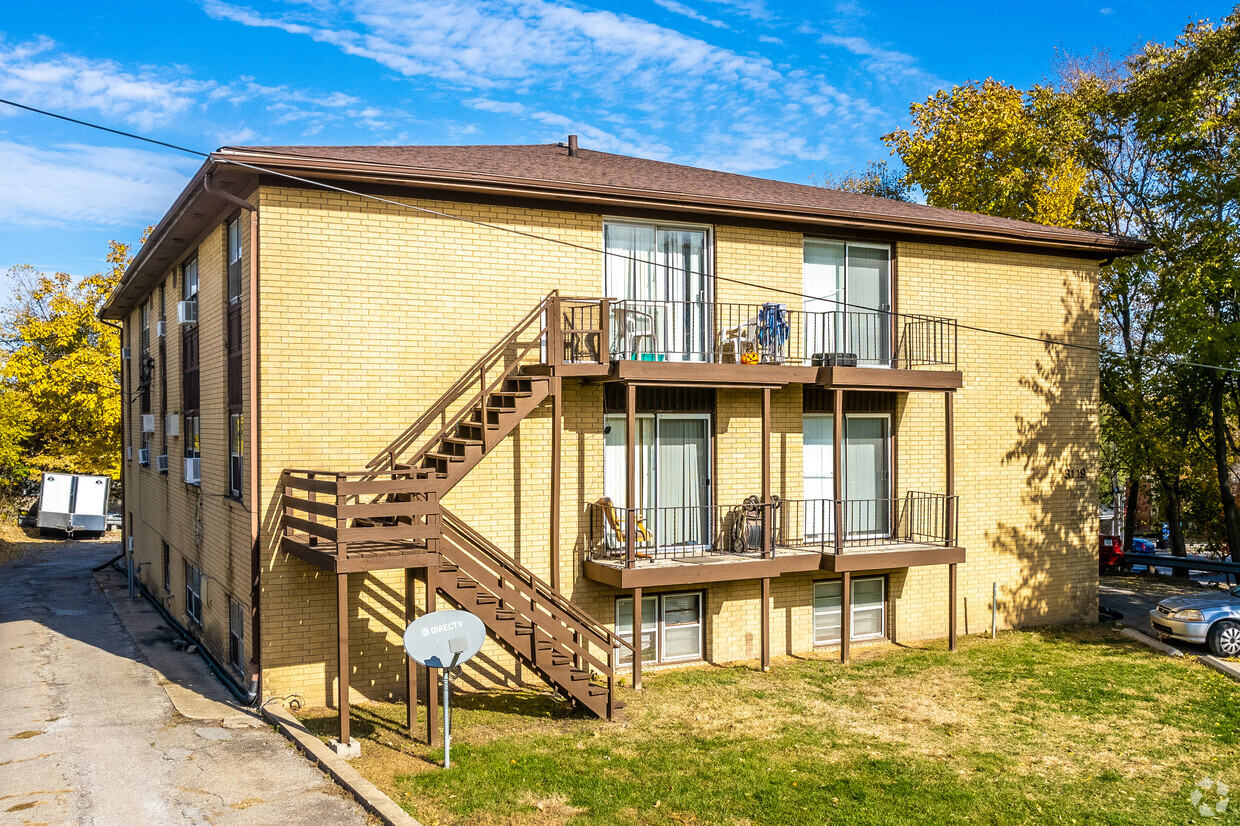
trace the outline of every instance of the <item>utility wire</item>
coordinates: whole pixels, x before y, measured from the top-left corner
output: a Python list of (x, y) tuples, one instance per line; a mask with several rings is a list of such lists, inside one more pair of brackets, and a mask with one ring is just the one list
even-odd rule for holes
[[(571, 241), (545, 236), (532, 232), (491, 223), (443, 211), (415, 205), (268, 168), (225, 157), (216, 157), (220, 162), (316, 187), (493, 230), (575, 249), (609, 258), (647, 264), (654, 263), (631, 255), (615, 253)], [(211, 154), (33, 107), (0, 98), (1, 103), (38, 114), (124, 137), (209, 159)], [(899, 315), (893, 311), (857, 305), (836, 299), (815, 296), (796, 291), (714, 274), (715, 280), (751, 287), (757, 286), (766, 291), (799, 298), (827, 302), (840, 307), (893, 316)], [(1096, 353), (1109, 352), (1099, 347), (965, 324), (955, 321), (958, 329)], [(1240, 374), (1240, 369), (1186, 361), (1152, 358), (1160, 363), (1170, 366), (1190, 366)], [(296, 157), (319, 157), (288, 153)]]

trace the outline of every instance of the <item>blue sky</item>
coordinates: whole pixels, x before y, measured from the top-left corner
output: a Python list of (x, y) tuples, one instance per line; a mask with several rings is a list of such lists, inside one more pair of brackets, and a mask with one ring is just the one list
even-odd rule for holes
[[(1171, 41), (1192, 18), (1225, 16), (1231, 3), (1050, 0), (1035, 4), (864, 0), (806, 3), (771, 0), (636, 0), (620, 3), (531, 0), (254, 0), (54, 0), (43, 3), (9, 3), (0, 22), (0, 97), (206, 151), (227, 144), (469, 144), (554, 142), (577, 132), (584, 147), (807, 183), (887, 155), (879, 136), (908, 124), (908, 105), (950, 85), (993, 77), (1025, 88), (1050, 76), (1057, 50), (1083, 54), (1101, 48), (1121, 56), (1147, 40)], [(19, 263), (82, 275), (102, 268), (108, 238), (135, 242), (143, 227), (158, 220), (199, 163), (196, 159), (0, 106), (0, 273)]]

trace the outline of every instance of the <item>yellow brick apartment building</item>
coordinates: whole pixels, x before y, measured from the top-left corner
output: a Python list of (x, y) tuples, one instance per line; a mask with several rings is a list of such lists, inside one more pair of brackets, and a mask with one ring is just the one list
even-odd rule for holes
[(338, 707), (347, 744), (349, 701), (409, 698), (427, 677), (405, 659), (400, 639), (407, 622), (423, 611), (456, 606), (481, 616), (492, 638), (465, 673), (477, 685), (546, 681), (569, 701), (602, 717), (615, 715), (620, 677), (640, 686), (643, 670), (691, 662), (754, 662), (826, 648), (846, 660), (853, 644), (949, 637), (988, 625), (995, 583), (1000, 627), (1092, 620), (1096, 613), (1097, 281), (1100, 264), (1145, 248), (1136, 241), (590, 151), (569, 143), (528, 146), (223, 148), (210, 156), (158, 225), (102, 312), (123, 324), (125, 534), (144, 588), (245, 686), (263, 695)]

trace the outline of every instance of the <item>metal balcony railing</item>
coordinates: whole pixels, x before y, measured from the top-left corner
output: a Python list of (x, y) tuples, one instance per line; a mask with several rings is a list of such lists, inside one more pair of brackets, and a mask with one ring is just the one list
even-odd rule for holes
[(604, 359), (659, 362), (750, 363), (825, 366), (868, 366), (907, 369), (954, 369), (957, 363), (957, 327), (955, 319), (856, 309), (811, 313), (777, 302), (753, 303), (559, 298), (555, 315), (559, 322), (551, 355), (567, 363), (601, 363)]
[[(930, 545), (954, 545), (958, 527), (958, 497), (909, 490), (903, 497), (859, 500), (809, 499), (780, 501), (774, 509), (774, 541), (777, 548), (817, 549), (825, 553), (841, 553), (852, 547), (870, 547), (907, 544)], [(842, 525), (842, 531), (835, 530), (837, 523)]]

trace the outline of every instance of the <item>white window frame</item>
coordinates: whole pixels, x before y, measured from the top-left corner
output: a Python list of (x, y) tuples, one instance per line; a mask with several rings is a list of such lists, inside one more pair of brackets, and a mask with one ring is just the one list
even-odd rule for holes
[[(652, 665), (689, 662), (698, 662), (704, 659), (704, 637), (705, 591), (678, 591), (666, 593), (643, 595), (643, 599), (651, 599), (655, 600), (656, 614), (654, 625), (655, 651), (655, 659), (642, 659), (643, 665)], [(685, 597), (690, 596), (697, 598), (697, 623), (679, 623), (672, 628), (684, 628), (697, 626), (697, 653), (693, 654), (671, 657), (665, 655), (666, 645), (665, 601), (669, 598)], [(615, 599), (615, 625), (618, 636), (625, 637), (619, 632), (621, 617), (632, 623), (632, 596), (622, 596)], [(627, 640), (640, 650), (641, 631), (637, 631)], [(618, 649), (617, 662), (631, 664), (632, 660), (619, 656), (622, 652), (627, 655), (627, 649)], [(643, 610), (642, 622), (645, 627), (650, 621)]]
[[(888, 616), (887, 607), (888, 593), (887, 578), (883, 576), (851, 578), (851, 585), (854, 590), (853, 598), (850, 599), (850, 641), (855, 642), (887, 638), (887, 626)], [(877, 608), (881, 613), (880, 633), (859, 635), (855, 632), (857, 614), (859, 609), (855, 597), (855, 589), (858, 582), (880, 581), (882, 589), (882, 598)], [(820, 587), (831, 585), (840, 585), (842, 594), (842, 578), (815, 581), (812, 585), (811, 598), (811, 631), (814, 635), (813, 644), (817, 646), (833, 646), (841, 644), (841, 638), (819, 639), (814, 629), (819, 612), (814, 604), (817, 600), (817, 592)], [(860, 611), (874, 611), (876, 606), (863, 606)]]
[(201, 570), (186, 560), (184, 564), (185, 572), (185, 610), (186, 616), (199, 625), (203, 625), (203, 576)]
[[(230, 596), (229, 601), (229, 664), (238, 674), (245, 675), (245, 613), (244, 605)], [(234, 661), (234, 645), (235, 647), (236, 658)]]
[[(876, 311), (888, 313), (889, 324), (888, 333), (896, 326), (893, 319), (895, 287), (894, 279), (895, 263), (894, 245), (889, 243), (852, 241), (844, 239), (807, 236), (803, 236), (802, 245), (802, 288), (805, 293), (804, 266), (805, 247), (810, 244), (831, 244), (844, 246), (844, 285), (836, 290), (830, 298), (820, 299), (846, 312), (855, 308), (848, 305), (847, 289), (849, 260), (848, 252), (849, 248), (859, 248), (885, 250), (887, 254), (886, 294), (888, 299), (886, 309), (880, 308)], [(890, 365), (865, 364), (859, 361), (857, 366), (878, 369), (889, 368)], [(808, 359), (812, 354), (807, 351), (804, 355)], [(805, 308), (803, 299), (801, 310), (808, 312)], [(808, 336), (805, 343), (808, 348), (809, 341)]]

